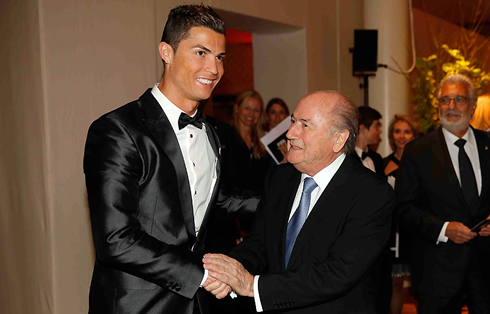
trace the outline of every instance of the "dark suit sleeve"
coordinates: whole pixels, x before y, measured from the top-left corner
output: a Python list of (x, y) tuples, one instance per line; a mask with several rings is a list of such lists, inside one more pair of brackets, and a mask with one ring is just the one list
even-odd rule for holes
[[(155, 156), (147, 157), (156, 151), (147, 144), (147, 151), (142, 151), (140, 143), (135, 142), (145, 139), (135, 138), (135, 133), (127, 129), (121, 122), (108, 118), (102, 118), (93, 123), (89, 130), (85, 149), (84, 168), (97, 261), (107, 269), (114, 269), (159, 285), (185, 297), (192, 298), (197, 290), (203, 277), (201, 257), (192, 253), (184, 240), (180, 243), (176, 240), (171, 245), (151, 235), (153, 226), (152, 215), (156, 209), (169, 211), (165, 214), (169, 221), (159, 221), (164, 227), (172, 224), (172, 208), (171, 198), (165, 199), (165, 185), (161, 183), (165, 178), (158, 180), (151, 179), (159, 164), (150, 164), (148, 160), (157, 161)], [(174, 237), (188, 237), (176, 227)], [(168, 173), (169, 181), (173, 174)]]
[[(421, 237), (434, 244), (436, 243), (445, 221), (439, 218), (426, 209), (429, 205), (427, 200), (427, 196), (422, 182), (425, 181), (422, 177), (431, 175), (430, 160), (426, 160), (424, 169), (421, 168), (418, 161), (421, 159), (427, 158), (426, 154), (418, 149), (414, 149), (413, 146), (407, 146), (404, 153), (398, 173), (395, 192), (396, 196), (395, 215), (397, 221), (402, 228)], [(439, 206), (445, 206), (442, 202)], [(434, 195), (432, 197), (439, 197)]]

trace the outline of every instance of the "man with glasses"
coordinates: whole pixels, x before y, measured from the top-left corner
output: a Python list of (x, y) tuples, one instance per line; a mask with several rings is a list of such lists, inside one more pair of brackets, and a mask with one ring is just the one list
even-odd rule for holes
[(477, 97), (474, 85), (468, 77), (460, 74), (448, 75), (442, 82), (437, 94), (439, 115), (442, 128), (408, 144), (405, 149), (396, 183), (396, 216), (401, 227), (406, 229), (411, 235), (412, 253), (412, 280), (419, 306), (418, 313), (461, 313), (465, 295), (469, 313), (490, 313), (490, 269), (487, 265), (490, 259), (490, 227), (471, 229), (480, 222), (490, 216), (490, 140), (485, 133), (470, 127), (469, 122), (475, 110)]

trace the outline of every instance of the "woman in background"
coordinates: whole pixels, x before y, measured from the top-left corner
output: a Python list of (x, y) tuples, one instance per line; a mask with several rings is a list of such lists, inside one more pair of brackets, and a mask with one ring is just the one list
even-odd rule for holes
[(490, 94), (486, 94), (478, 97), (476, 109), (470, 122), (471, 126), (472, 126), (476, 129), (482, 130), (486, 132), (490, 132)]
[[(268, 103), (266, 107), (265, 114), (265, 119), (266, 121), (263, 125), (263, 130), (267, 133), (279, 124), (285, 119), (290, 116), (289, 109), (284, 101), (280, 98), (272, 98)], [(282, 160), (277, 155), (276, 157), (280, 163), (287, 163), (287, 157), (286, 159), (287, 149), (287, 144), (286, 141), (283, 145), (277, 146), (282, 155)], [(276, 162), (271, 156), (270, 161), (270, 165), (276, 165)]]
[[(388, 132), (389, 142), (392, 149), (393, 153), (383, 159), (385, 176), (386, 175), (390, 184), (395, 188), (395, 180), (401, 158), (406, 144), (418, 137), (420, 128), (418, 122), (408, 115), (396, 115), (389, 126)], [(392, 240), (392, 249), (394, 249), (394, 254), (392, 266), (392, 285), (391, 314), (401, 314), (403, 305), (403, 285), (404, 281), (410, 274), (409, 261), (407, 255), (409, 248), (409, 243), (407, 243), (407, 238), (404, 232), (397, 229), (396, 235)]]
[(290, 115), (289, 109), (284, 101), (280, 98), (272, 98), (268, 103), (265, 110), (266, 114), (266, 122), (263, 128), (265, 131), (269, 131), (276, 126), (286, 118)]
[[(258, 195), (261, 193), (265, 178), (270, 166), (269, 156), (259, 139), (266, 133), (262, 130), (264, 108), (261, 95), (256, 90), (247, 90), (238, 95), (233, 110), (233, 133), (227, 147), (227, 155), (222, 164), (222, 184), (234, 194), (247, 195)], [(241, 230), (247, 232), (251, 223), (251, 219), (239, 219)]]

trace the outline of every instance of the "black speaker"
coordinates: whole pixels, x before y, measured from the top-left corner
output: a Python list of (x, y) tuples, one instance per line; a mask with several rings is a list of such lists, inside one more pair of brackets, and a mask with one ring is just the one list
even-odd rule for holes
[(355, 76), (373, 73), (377, 71), (377, 54), (378, 34), (378, 30), (354, 30), (354, 38), (353, 61), (353, 75)]

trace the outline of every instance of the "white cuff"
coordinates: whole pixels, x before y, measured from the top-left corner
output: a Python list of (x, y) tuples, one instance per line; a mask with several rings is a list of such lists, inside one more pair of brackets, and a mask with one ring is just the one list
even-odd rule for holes
[(208, 276), (209, 276), (208, 271), (207, 269), (204, 269), (205, 273), (204, 271), (204, 275), (199, 287), (202, 287), (206, 280), (207, 280)]
[(445, 222), (442, 228), (437, 241), (436, 244), (436, 245), (442, 242), (446, 243), (448, 241), (448, 237), (445, 235), (447, 227), (449, 223), (448, 221), (446, 222)]
[(258, 281), (260, 276), (258, 275), (257, 274), (254, 278), (254, 287), (253, 285), (254, 299), (257, 313), (258, 312), (263, 312), (263, 309), (260, 300), (259, 292), (258, 287)]

